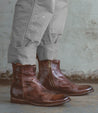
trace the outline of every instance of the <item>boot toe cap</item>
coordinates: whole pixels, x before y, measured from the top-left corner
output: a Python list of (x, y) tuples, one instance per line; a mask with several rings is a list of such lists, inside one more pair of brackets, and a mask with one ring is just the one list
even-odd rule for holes
[(70, 97), (64, 94), (57, 94), (53, 96), (52, 95), (52, 100), (62, 100), (66, 102), (71, 100)]

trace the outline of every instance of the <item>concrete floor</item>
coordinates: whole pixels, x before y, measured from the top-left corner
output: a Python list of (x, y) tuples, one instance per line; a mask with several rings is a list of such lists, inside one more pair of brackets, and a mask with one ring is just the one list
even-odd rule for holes
[(72, 101), (68, 103), (61, 106), (55, 107), (41, 107), (29, 105), (25, 105), (15, 104), (10, 103), (10, 97), (9, 92), (10, 86), (8, 86), (0, 85), (0, 113), (98, 113), (98, 84), (92, 84), (95, 90), (95, 92), (91, 94), (86, 96), (72, 97), (71, 96)]

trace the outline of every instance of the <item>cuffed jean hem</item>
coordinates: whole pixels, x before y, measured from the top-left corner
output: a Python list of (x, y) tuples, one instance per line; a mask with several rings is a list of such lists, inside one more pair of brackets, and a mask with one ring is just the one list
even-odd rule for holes
[(8, 63), (19, 63), (23, 65), (28, 65), (26, 64), (31, 65), (35, 65), (36, 63), (36, 47), (35, 47), (32, 45), (29, 46), (20, 48), (16, 48), (11, 46), (9, 47), (8, 58)]
[(53, 44), (50, 44), (46, 45), (42, 45), (38, 46), (37, 53), (38, 57), (40, 61), (43, 60), (51, 60), (56, 59), (57, 54), (56, 56), (57, 49), (55, 44), (51, 45)]
[(8, 62), (9, 63), (19, 63), (23, 65), (36, 65), (36, 60), (30, 59), (29, 60), (25, 59), (23, 60), (25, 61), (21, 61), (21, 59), (19, 62), (19, 58), (17, 62), (16, 60), (17, 59), (12, 56), (10, 56)]

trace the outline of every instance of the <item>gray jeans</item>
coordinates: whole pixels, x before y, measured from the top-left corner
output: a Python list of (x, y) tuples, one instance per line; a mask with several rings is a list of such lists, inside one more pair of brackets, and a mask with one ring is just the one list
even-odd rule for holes
[(36, 64), (36, 55), (38, 55), (39, 59), (40, 60), (44, 60), (48, 59), (51, 60), (56, 59), (57, 45), (58, 39), (63, 36), (62, 35), (64, 30), (64, 28), (67, 15), (67, 0), (18, 0), (15, 5), (15, 10), (13, 22), (11, 40), (8, 51), (8, 62), (11, 63), (32, 64), (30, 65)]

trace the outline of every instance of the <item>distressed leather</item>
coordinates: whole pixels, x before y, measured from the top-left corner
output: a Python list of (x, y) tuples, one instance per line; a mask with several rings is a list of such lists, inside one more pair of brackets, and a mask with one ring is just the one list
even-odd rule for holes
[(42, 84), (43, 85), (47, 88), (51, 90), (55, 90), (69, 95), (70, 96), (75, 96), (84, 95), (92, 92), (95, 90), (91, 87), (93, 86), (85, 85), (79, 85), (75, 84), (69, 80), (67, 78), (61, 71), (60, 68), (60, 60), (45, 60), (43, 61), (39, 61), (39, 69), (38, 78)]
[(70, 100), (68, 96), (66, 96), (63, 94), (57, 94), (54, 92), (50, 91), (40, 84), (40, 83), (36, 76), (36, 66), (34, 65), (25, 65), (17, 64), (13, 64), (13, 81), (11, 87), (11, 102), (17, 103), (21, 104), (19, 103), (26, 104), (24, 103), (30, 104), (44, 106), (52, 106), (64, 104), (66, 102)]

